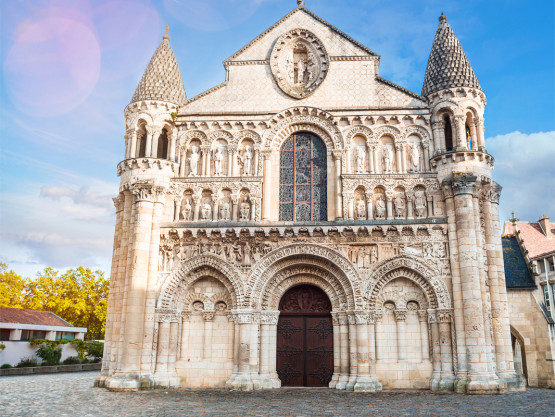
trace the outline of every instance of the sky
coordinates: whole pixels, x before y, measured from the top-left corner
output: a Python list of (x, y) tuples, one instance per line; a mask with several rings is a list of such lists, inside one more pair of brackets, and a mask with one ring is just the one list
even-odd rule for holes
[[(33, 276), (48, 265), (63, 270), (81, 265), (109, 272), (116, 212), (110, 199), (118, 193), (117, 163), (123, 159), (125, 126), (123, 112), (165, 30), (165, 25), (170, 25), (170, 42), (179, 63), (187, 96), (192, 97), (225, 80), (224, 60), (297, 6), (293, 0), (0, 0), (0, 260), (23, 276)], [(504, 186), (500, 206), (500, 220), (507, 220), (513, 210), (521, 221), (535, 221), (545, 213), (555, 222), (555, 83), (554, 6), (552, 0), (521, 1), (383, 0), (306, 0), (306, 7), (382, 56), (379, 75), (420, 94), (428, 56), (441, 12), (445, 13), (479, 79), (488, 101), (485, 115), (487, 151), (495, 157), (494, 180)]]

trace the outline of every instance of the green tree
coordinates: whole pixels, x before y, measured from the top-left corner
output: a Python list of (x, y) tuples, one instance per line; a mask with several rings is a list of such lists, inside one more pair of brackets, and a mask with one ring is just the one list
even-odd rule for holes
[(0, 306), (6, 307), (23, 308), (25, 294), (26, 280), (12, 270), (8, 270), (8, 266), (4, 263), (0, 263)]
[(86, 327), (88, 330), (85, 336), (87, 340), (104, 339), (109, 282), (104, 276), (103, 272), (98, 270), (94, 271), (88, 268), (80, 267), (62, 273), (50, 267), (45, 268), (35, 279), (24, 279), (7, 268), (7, 264), (0, 264), (0, 306), (31, 309), (45, 311), (50, 311), (77, 327)]

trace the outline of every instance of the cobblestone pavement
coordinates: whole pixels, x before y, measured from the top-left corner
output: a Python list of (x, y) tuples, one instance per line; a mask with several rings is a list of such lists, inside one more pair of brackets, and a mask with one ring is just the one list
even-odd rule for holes
[(425, 391), (388, 391), (376, 394), (357, 393), (323, 389), (286, 389), (245, 393), (220, 390), (195, 391), (191, 390), (160, 390), (135, 393), (112, 393), (104, 389), (92, 387), (97, 372), (79, 372), (81, 373), (0, 377), (0, 416), (210, 416), (283, 416), (425, 416), (429, 417), (440, 416), (539, 416), (546, 417), (555, 416), (555, 390), (530, 389), (526, 392), (501, 395), (472, 396), (451, 394), (435, 394)]

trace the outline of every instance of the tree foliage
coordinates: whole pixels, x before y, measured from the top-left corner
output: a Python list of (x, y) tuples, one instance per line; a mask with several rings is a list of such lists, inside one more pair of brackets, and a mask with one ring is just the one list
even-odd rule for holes
[(82, 267), (67, 270), (64, 274), (49, 267), (38, 273), (35, 279), (25, 279), (8, 269), (7, 265), (0, 263), (0, 306), (31, 309), (52, 312), (77, 327), (86, 327), (88, 330), (85, 336), (86, 340), (103, 339), (105, 328), (109, 281), (101, 271)]

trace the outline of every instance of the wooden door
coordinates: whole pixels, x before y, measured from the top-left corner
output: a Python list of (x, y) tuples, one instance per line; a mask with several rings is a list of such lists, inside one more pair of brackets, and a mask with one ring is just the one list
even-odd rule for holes
[(282, 298), (280, 302), (280, 315), (277, 331), (277, 371), (283, 386), (328, 386), (333, 374), (333, 328), (331, 318), (331, 304), (325, 293), (317, 287), (306, 285), (291, 288)]

